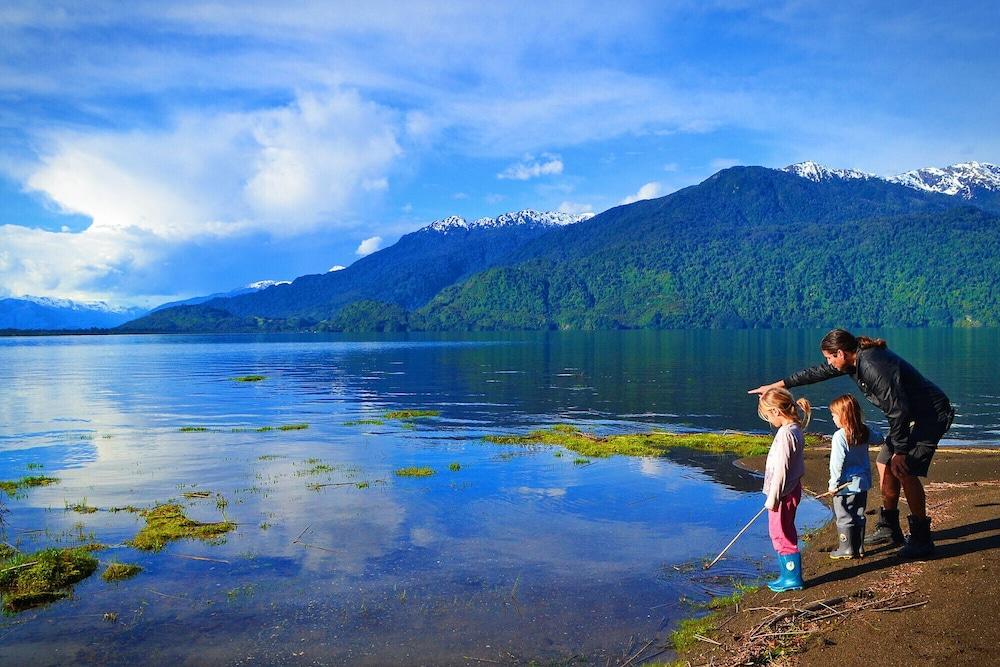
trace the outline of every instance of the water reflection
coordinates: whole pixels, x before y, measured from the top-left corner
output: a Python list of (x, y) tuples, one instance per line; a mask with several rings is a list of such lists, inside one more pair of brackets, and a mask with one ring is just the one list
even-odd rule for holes
[[(728, 590), (728, 576), (755, 576), (771, 551), (763, 523), (742, 540), (709, 579), (687, 566), (715, 552), (760, 506), (759, 479), (726, 458), (680, 450), (663, 459), (612, 458), (581, 465), (549, 448), (512, 448), (482, 442), (482, 436), (568, 420), (606, 433), (644, 429), (762, 429), (744, 389), (815, 360), (816, 332), (629, 332), (617, 334), (539, 334), (430, 340), (416, 337), (361, 342), (335, 338), (153, 337), (0, 340), (0, 365), (7, 370), (0, 414), (0, 478), (18, 478), (34, 463), (62, 481), (10, 501), (10, 539), (23, 550), (95, 538), (109, 546), (100, 559), (139, 563), (142, 575), (112, 587), (94, 576), (77, 587), (75, 598), (4, 621), (0, 631), (4, 662), (144, 662), (309, 660), (360, 663), (464, 662), (460, 655), (507, 661), (513, 656), (553, 661), (579, 654), (600, 662), (623, 653), (633, 636), (662, 636), (692, 601)], [(892, 345), (951, 393), (962, 409), (960, 436), (983, 440), (999, 428), (997, 400), (987, 385), (996, 333), (941, 332), (941, 341), (917, 331), (887, 334)], [(210, 498), (183, 500), (191, 517), (212, 522), (224, 515), (240, 525), (222, 545), (178, 541), (155, 555), (125, 546), (143, 522), (135, 513), (102, 511), (84, 516), (63, 508), (81, 501), (96, 507), (151, 506), (194, 490), (211, 491)], [(440, 409), (437, 419), (349, 426), (344, 423), (400, 408)], [(437, 470), (429, 479), (396, 478), (395, 469), (420, 465)], [(826, 519), (826, 510), (807, 501), (800, 512), (806, 527)], [(829, 383), (808, 394), (817, 404), (849, 387)], [(307, 421), (307, 430), (254, 432), (251, 428)], [(234, 383), (231, 378), (251, 372), (268, 376), (261, 384)], [(209, 431), (181, 433), (181, 426), (204, 426)], [(118, 623), (103, 621), (106, 611), (118, 614)]]

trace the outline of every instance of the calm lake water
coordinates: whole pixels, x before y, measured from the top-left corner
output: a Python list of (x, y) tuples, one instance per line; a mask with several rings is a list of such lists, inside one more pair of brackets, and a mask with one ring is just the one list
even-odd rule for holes
[[(0, 479), (16, 479), (38, 469), (61, 482), (8, 500), (8, 540), (23, 550), (95, 539), (110, 546), (99, 559), (140, 564), (145, 570), (134, 579), (109, 585), (95, 575), (76, 586), (73, 598), (0, 620), (0, 661), (6, 664), (125, 663), (192, 664), (478, 664), (479, 660), (618, 660), (668, 631), (698, 603), (732, 590), (732, 579), (770, 574), (772, 555), (763, 520), (707, 575), (700, 569), (762, 505), (757, 477), (733, 467), (731, 457), (678, 452), (665, 460), (618, 457), (584, 463), (557, 448), (496, 446), (481, 439), (566, 421), (602, 433), (647, 430), (766, 430), (745, 390), (822, 359), (816, 346), (823, 331), (686, 331), (379, 338), (208, 336), (0, 338)], [(978, 444), (1000, 440), (999, 331), (910, 330), (877, 332), (951, 396), (960, 413), (947, 443)], [(79, 514), (66, 505), (143, 506), (178, 499), (195, 519), (239, 523), (222, 544), (178, 540), (156, 554), (124, 547), (143, 523), (129, 512)], [(826, 402), (854, 385), (843, 378), (803, 389), (818, 407), (812, 431), (832, 433)], [(438, 418), (352, 426), (345, 423), (410, 408), (440, 410)], [(801, 506), (799, 527), (819, 526), (829, 514), (816, 500)], [(394, 469), (429, 465), (437, 474), (424, 478), (396, 478)], [(245, 429), (308, 422), (306, 430), (257, 432)], [(232, 377), (260, 373), (263, 383), (236, 383)], [(189, 491), (211, 491), (209, 498), (184, 499)], [(184, 426), (208, 427), (208, 432), (180, 432)]]

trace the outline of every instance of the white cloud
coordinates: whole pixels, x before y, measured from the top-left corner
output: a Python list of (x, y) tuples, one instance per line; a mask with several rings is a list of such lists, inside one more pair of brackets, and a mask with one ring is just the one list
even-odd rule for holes
[(517, 180), (527, 180), (546, 175), (557, 175), (562, 173), (564, 166), (559, 156), (544, 153), (538, 161), (532, 155), (525, 155), (522, 161), (509, 166), (502, 172), (496, 175), (498, 179)]
[(328, 272), (334, 272), (344, 270), (346, 267), (342, 265), (334, 265), (328, 269)]
[(628, 196), (621, 200), (620, 204), (630, 204), (638, 201), (660, 197), (663, 193), (662, 183), (653, 181), (645, 184), (633, 195)]
[(584, 213), (593, 213), (593, 206), (589, 204), (576, 203), (568, 201), (563, 201), (558, 208), (558, 212), (567, 213), (573, 215), (578, 215)]
[(378, 236), (373, 236), (362, 241), (359, 245), (355, 252), (360, 256), (366, 256), (379, 250), (383, 241), (382, 237)]
[(457, 192), (452, 195), (452, 199), (459, 200), (464, 200), (468, 198), (468, 194), (464, 192)]
[(664, 171), (670, 173), (677, 172), (679, 169), (679, 164), (675, 162), (664, 164), (663, 169)]
[[(355, 91), (334, 91), (325, 95), (304, 94), (288, 105), (241, 113), (186, 114), (165, 130), (139, 130), (127, 132), (61, 133), (47, 137), (41, 157), (25, 177), (26, 188), (44, 195), (58, 210), (90, 217), (93, 224), (79, 233), (51, 232), (8, 225), (0, 227), (0, 243), (6, 260), (0, 264), (0, 281), (24, 294), (101, 298), (118, 289), (143, 295), (143, 286), (129, 280), (129, 272), (147, 269), (179, 246), (257, 233), (288, 236), (354, 224), (346, 212), (389, 187), (386, 175), (401, 155), (397, 114), (365, 100)], [(103, 292), (93, 291), (98, 283), (105, 285)]]

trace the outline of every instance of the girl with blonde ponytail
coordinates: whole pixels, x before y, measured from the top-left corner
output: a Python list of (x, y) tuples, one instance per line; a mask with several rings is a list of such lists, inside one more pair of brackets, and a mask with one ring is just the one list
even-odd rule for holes
[(768, 517), (769, 533), (774, 547), (778, 555), (779, 577), (767, 584), (772, 591), (801, 590), (804, 585), (801, 572), (801, 557), (797, 543), (795, 516), (802, 492), (801, 478), (804, 474), (804, 461), (803, 457), (804, 441), (803, 429), (807, 426), (811, 416), (811, 407), (809, 401), (803, 398), (796, 401), (785, 388), (771, 388), (759, 395), (758, 416), (778, 429), (768, 454), (762, 491), (766, 497), (765, 506), (769, 510)]

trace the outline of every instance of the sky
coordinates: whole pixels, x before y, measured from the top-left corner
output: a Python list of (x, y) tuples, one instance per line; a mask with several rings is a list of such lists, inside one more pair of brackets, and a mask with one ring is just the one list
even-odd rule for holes
[(621, 203), (662, 196), (737, 164), (779, 168), (806, 159), (883, 175), (971, 160), (1000, 162), (1000, 88), (993, 83), (1000, 66), (1000, 3), (748, 1), (404, 2), (59, 2), (6, 0), (0, 8), (0, 296), (46, 296), (144, 306), (232, 289), (262, 279), (286, 280), (346, 265), (435, 220), (456, 214), (471, 219), (524, 209), (600, 212)]

